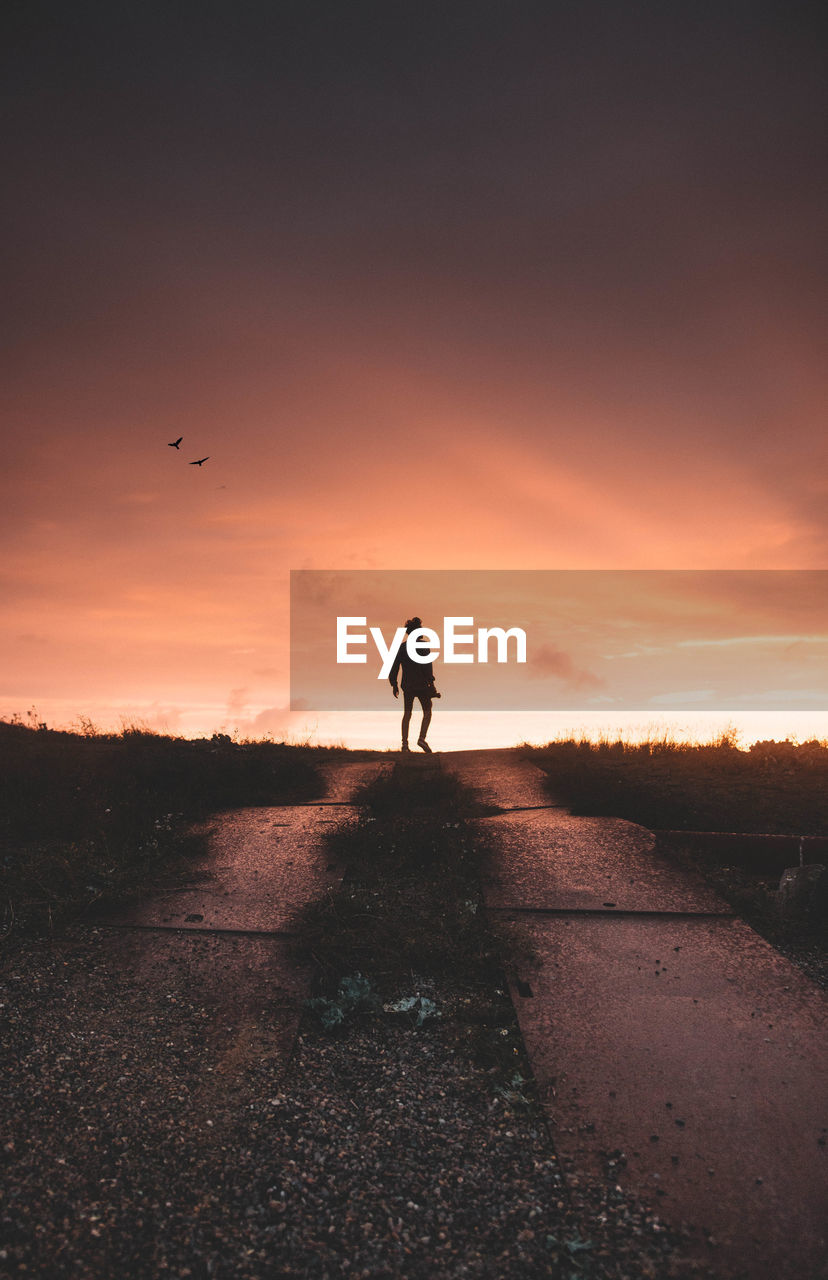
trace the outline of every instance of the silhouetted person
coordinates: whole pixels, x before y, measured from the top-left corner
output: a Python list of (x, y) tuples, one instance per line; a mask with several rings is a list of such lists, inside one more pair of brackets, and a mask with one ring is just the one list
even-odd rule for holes
[(425, 753), (432, 753), (426, 738), (432, 715), (432, 699), (440, 696), (434, 686), (433, 663), (418, 663), (408, 655), (407, 636), (422, 626), (421, 620), (416, 617), (406, 621), (406, 637), (398, 650), (388, 678), (395, 698), (399, 696), (398, 673), (402, 672), (401, 683), (404, 701), (404, 711), (402, 719), (402, 751), (408, 751), (408, 736), (411, 717), (415, 699), (420, 701), (423, 712), (418, 744)]

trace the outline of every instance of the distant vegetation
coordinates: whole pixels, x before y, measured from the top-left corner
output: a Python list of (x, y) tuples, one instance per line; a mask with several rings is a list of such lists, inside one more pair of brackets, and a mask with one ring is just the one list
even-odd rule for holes
[(201, 740), (171, 738), (138, 728), (127, 728), (120, 734), (54, 731), (43, 725), (0, 721), (0, 922), (50, 920), (101, 897), (110, 896), (161, 874), (186, 850), (190, 823), (222, 809), (261, 804), (274, 804), (321, 795), (324, 789), (317, 763), (330, 751), (268, 742), (236, 743), (224, 734)]
[(577, 814), (622, 817), (652, 829), (672, 829), (802, 835), (828, 835), (828, 743), (813, 741), (798, 745), (788, 741), (755, 743), (747, 752), (739, 749), (734, 735), (726, 735), (709, 745), (687, 745), (667, 739), (635, 744), (620, 742), (558, 741), (526, 752), (548, 775), (548, 788)]

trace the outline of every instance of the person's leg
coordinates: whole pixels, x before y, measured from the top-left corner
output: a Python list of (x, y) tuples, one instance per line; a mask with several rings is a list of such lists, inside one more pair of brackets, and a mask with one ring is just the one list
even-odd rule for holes
[(409, 728), (414, 702), (414, 696), (410, 693), (403, 690), (403, 695), (404, 709), (401, 726), (402, 742), (402, 750), (408, 750), (408, 740)]
[(418, 697), (423, 710), (423, 716), (418, 741), (418, 745), (425, 750), (430, 750), (426, 742), (426, 736), (431, 721), (432, 711), (432, 700), (428, 695), (420, 694)]

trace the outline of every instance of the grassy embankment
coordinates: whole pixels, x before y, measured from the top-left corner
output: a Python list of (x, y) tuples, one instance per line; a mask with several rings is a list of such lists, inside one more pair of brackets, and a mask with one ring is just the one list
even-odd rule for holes
[(683, 830), (803, 835), (828, 835), (828, 743), (767, 742), (754, 744), (748, 752), (739, 749), (733, 736), (725, 735), (712, 745), (688, 745), (666, 739), (642, 743), (569, 741), (554, 742), (531, 751), (531, 759), (549, 774), (550, 787), (575, 813), (621, 817), (655, 830)]
[(49, 927), (97, 899), (113, 897), (160, 880), (202, 849), (202, 839), (191, 832), (192, 823), (222, 809), (308, 798), (323, 793), (317, 763), (332, 753), (322, 750), (264, 742), (238, 744), (223, 736), (200, 740), (176, 739), (138, 729), (126, 729), (120, 734), (76, 733), (1, 721), (0, 726), (0, 921), (7, 933), (12, 925)]

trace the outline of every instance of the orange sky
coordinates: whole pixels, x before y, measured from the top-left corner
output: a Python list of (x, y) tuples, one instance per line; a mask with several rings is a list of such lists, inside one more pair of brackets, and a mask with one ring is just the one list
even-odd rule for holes
[(4, 83), (14, 128), (3, 160), (10, 197), (5, 359), (0, 715), (36, 707), (51, 724), (86, 714), (106, 726), (124, 716), (186, 732), (302, 728), (287, 721), (288, 572), (293, 568), (817, 568), (828, 566), (828, 445), (825, 432), (824, 290), (824, 86), (817, 44), (791, 6), (758, 6), (738, 22), (710, 6), (679, 15), (644, 5), (634, 28), (608, 4), (565, 10), (460, 4), (449, 15), (426, 11), (405, 23), (376, 4), (334, 9), (314, 23), (303, 6), (283, 9), (146, 11), (127, 19), (102, 7), (19, 18)]

